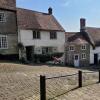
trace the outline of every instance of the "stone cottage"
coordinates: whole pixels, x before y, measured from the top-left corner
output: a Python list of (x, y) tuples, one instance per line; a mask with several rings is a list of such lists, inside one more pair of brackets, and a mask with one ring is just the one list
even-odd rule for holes
[(85, 67), (91, 65), (96, 64), (96, 65), (100, 63), (100, 28), (90, 27), (86, 27), (86, 21), (83, 17), (81, 20), (80, 18), (80, 32), (66, 32), (66, 42), (65, 53), (66, 55), (65, 60), (66, 64), (76, 66), (78, 67), (85, 66)]
[(17, 46), (18, 42), (17, 25), (16, 9), (16, 0), (0, 0), (0, 59), (11, 59), (13, 60), (14, 58), (18, 58), (18, 50)]

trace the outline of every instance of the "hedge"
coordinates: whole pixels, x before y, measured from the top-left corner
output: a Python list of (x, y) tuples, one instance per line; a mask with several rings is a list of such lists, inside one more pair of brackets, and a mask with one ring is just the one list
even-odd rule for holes
[(52, 61), (54, 59), (51, 57), (58, 57), (58, 58), (63, 56), (63, 53), (55, 53), (53, 54), (34, 54), (34, 62), (38, 62), (39, 61), (43, 63), (47, 62), (48, 61)]

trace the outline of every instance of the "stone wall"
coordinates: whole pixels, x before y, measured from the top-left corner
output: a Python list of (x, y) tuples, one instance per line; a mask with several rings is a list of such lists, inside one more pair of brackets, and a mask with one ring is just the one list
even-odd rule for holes
[[(84, 67), (89, 66), (90, 58), (90, 46), (87, 42), (86, 46), (86, 50), (81, 50), (81, 46), (83, 45), (79, 45), (72, 43), (68, 43), (66, 44), (65, 53), (65, 62), (66, 64), (74, 66), (74, 55), (77, 54), (79, 55), (79, 66), (81, 67), (82, 66), (86, 66)], [(74, 51), (70, 51), (69, 48), (70, 45), (74, 45), (75, 46), (75, 50)], [(81, 57), (82, 53), (86, 53), (86, 59), (82, 59)]]
[(18, 45), (17, 38), (17, 34), (7, 34), (8, 45), (8, 49), (0, 49), (0, 54), (7, 55), (18, 54)]
[(0, 22), (0, 34), (5, 35), (7, 35), (8, 45), (8, 49), (0, 49), (0, 54), (7, 55), (13, 55), (18, 54), (18, 45), (17, 47), (18, 43), (18, 39), (17, 28), (16, 13), (15, 11), (11, 11), (3, 10), (0, 9), (1, 14), (3, 12), (5, 15), (5, 22)]
[(5, 22), (0, 22), (0, 33), (9, 34), (16, 34), (17, 30), (16, 19), (16, 13), (11, 11), (0, 10), (1, 13), (2, 11), (5, 15)]

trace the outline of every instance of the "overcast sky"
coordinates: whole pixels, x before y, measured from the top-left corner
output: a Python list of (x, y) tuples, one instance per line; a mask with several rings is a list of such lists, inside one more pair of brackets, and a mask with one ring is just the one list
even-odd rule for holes
[(47, 12), (48, 8), (48, 7), (52, 7), (53, 9), (53, 13), (56, 18), (64, 28), (67, 31), (79, 31), (79, 22), (80, 18), (86, 18), (87, 22), (87, 26), (94, 27), (100, 27), (100, 0), (17, 0), (17, 6), (23, 8), (31, 9), (36, 11)]

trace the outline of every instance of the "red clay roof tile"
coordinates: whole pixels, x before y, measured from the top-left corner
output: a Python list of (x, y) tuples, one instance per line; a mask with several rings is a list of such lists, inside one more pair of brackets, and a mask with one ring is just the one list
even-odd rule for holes
[(60, 25), (53, 15), (51, 15), (47, 13), (38, 12), (30, 10), (19, 8), (17, 8), (17, 13), (18, 23), (18, 27), (21, 29), (30, 29), (35, 30), (33, 29), (46, 30), (50, 30), (53, 31), (51, 30), (60, 31), (64, 31), (63, 27)]

